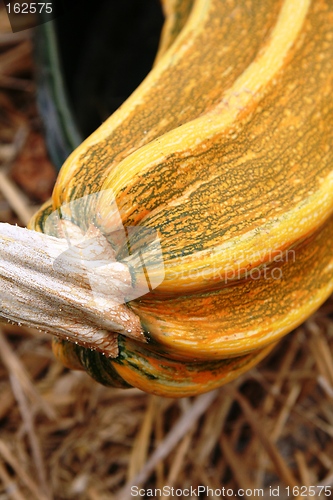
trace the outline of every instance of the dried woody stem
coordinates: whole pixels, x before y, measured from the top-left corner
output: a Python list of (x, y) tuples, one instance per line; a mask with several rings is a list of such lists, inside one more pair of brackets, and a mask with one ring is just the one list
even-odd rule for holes
[(0, 317), (19, 324), (36, 327), (41, 330), (90, 348), (98, 350), (114, 358), (118, 353), (117, 338), (119, 334), (145, 341), (139, 318), (126, 306), (124, 297), (132, 291), (131, 275), (126, 265), (116, 261), (113, 249), (97, 228), (91, 225), (84, 237), (78, 228), (70, 223), (62, 221), (66, 226), (66, 231), (71, 230), (73, 236), (76, 230), (76, 245), (69, 248), (66, 240), (7, 224), (0, 223)]

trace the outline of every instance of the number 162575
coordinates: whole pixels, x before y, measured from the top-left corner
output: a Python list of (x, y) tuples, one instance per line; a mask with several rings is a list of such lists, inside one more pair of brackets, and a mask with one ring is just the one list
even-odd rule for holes
[(21, 3), (15, 2), (17, 3), (10, 3), (6, 4), (7, 9), (9, 14), (29, 14), (42, 13), (44, 10), (48, 14), (52, 14), (52, 2), (45, 3), (37, 2), (39, 3), (34, 2), (28, 3)]

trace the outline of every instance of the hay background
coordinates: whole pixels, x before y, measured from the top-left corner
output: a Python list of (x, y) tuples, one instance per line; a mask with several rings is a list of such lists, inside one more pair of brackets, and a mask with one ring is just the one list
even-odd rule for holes
[[(212, 488), (264, 488), (265, 498), (269, 498), (269, 487), (280, 487), (279, 499), (287, 498), (285, 486), (304, 485), (333, 486), (333, 300), (331, 299), (303, 325), (280, 342), (271, 355), (256, 368), (229, 385), (206, 395), (181, 400), (165, 399), (145, 394), (135, 389), (124, 391), (102, 387), (82, 372), (68, 371), (53, 359), (50, 346), (50, 338), (33, 330), (0, 323), (0, 500), (10, 499), (57, 500), (67, 499), (102, 500), (130, 498), (130, 484), (141, 485), (145, 488), (161, 488), (165, 485), (181, 488), (202, 485)], [(35, 102), (35, 88), (31, 55), (31, 33), (26, 31), (13, 35), (3, 8), (0, 12), (0, 221), (25, 225), (34, 211), (51, 193), (55, 175), (47, 156)]]

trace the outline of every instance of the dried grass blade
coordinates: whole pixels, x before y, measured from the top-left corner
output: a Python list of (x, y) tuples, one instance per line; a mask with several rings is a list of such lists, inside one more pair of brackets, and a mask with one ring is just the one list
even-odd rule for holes
[(191, 407), (179, 419), (156, 450), (152, 454), (142, 469), (132, 481), (126, 484), (117, 496), (117, 500), (126, 500), (130, 495), (131, 486), (144, 483), (159, 462), (167, 456), (182, 438), (192, 427), (200, 417), (209, 407), (217, 397), (218, 391), (216, 390), (197, 397)]
[[(220, 439), (220, 444), (224, 457), (231, 469), (235, 478), (236, 482), (238, 483), (239, 487), (244, 489), (245, 492), (248, 489), (254, 490), (254, 485), (248, 474), (247, 469), (243, 466), (244, 460), (234, 452), (226, 436), (222, 435)], [(245, 496), (246, 499), (251, 497)]]
[(12, 479), (8, 473), (5, 468), (1, 460), (0, 463), (0, 478), (2, 481), (5, 488), (5, 492), (8, 496), (8, 498), (10, 498), (14, 500), (26, 500), (25, 498), (18, 488), (18, 487), (15, 480)]
[(30, 400), (36, 403), (43, 411), (48, 418), (54, 420), (56, 419), (56, 414), (52, 407), (41, 397), (31, 379), (20, 359), (16, 355), (7, 341), (1, 330), (0, 331), (0, 357), (2, 360), (9, 373), (16, 376), (24, 392)]
[(140, 470), (142, 466), (146, 461), (149, 447), (150, 438), (152, 431), (153, 420), (156, 406), (157, 402), (154, 396), (150, 396), (148, 406), (146, 411), (144, 417), (141, 427), (135, 439), (129, 463), (127, 475), (127, 481), (129, 482), (137, 475)]
[(26, 197), (24, 195), (6, 175), (0, 170), (0, 190), (2, 194), (8, 202), (13, 210), (17, 215), (20, 219), (22, 223), (26, 226), (31, 218), (35, 209), (29, 207)]
[(2, 440), (0, 440), (0, 454), (5, 462), (15, 471), (17, 475), (20, 479), (30, 491), (32, 494), (34, 499), (39, 500), (47, 500), (47, 497), (42, 493), (40, 491), (38, 487), (31, 479), (25, 470), (20, 464), (6, 443)]
[(244, 396), (243, 396), (238, 392), (234, 392), (234, 396), (241, 408), (246, 418), (261, 442), (280, 476), (283, 481), (291, 487), (296, 486), (298, 483), (291, 471), (286, 464), (274, 443), (264, 430), (264, 426), (260, 424), (260, 420), (247, 401)]
[(32, 455), (40, 485), (42, 491), (46, 492), (46, 497), (49, 497), (47, 484), (46, 471), (38, 437), (37, 436), (34, 423), (34, 419), (31, 406), (27, 402), (23, 389), (20, 384), (19, 379), (14, 374), (10, 374), (10, 380), (14, 395), (17, 401), (21, 416), (25, 426), (31, 448)]

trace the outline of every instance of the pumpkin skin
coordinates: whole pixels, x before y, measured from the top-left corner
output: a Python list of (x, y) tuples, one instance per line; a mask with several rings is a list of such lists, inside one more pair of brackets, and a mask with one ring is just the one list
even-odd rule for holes
[(160, 39), (159, 47), (155, 59), (155, 64), (159, 61), (166, 51), (170, 47), (184, 27), (188, 19), (194, 4), (194, 0), (161, 0), (162, 7), (165, 18), (165, 20)]
[[(323, 0), (249, 2), (241, 1), (197, 0), (185, 25), (167, 52), (159, 56), (153, 71), (126, 103), (71, 155), (62, 168), (52, 198), (32, 220), (30, 228), (44, 232), (47, 215), (65, 204), (97, 192), (99, 196), (79, 210), (72, 210), (72, 221), (84, 229), (94, 224), (113, 241), (114, 222), (110, 208), (110, 190), (115, 197), (123, 225), (153, 229), (159, 233), (163, 254), (165, 276), (163, 282), (148, 294), (127, 304), (139, 316), (147, 341), (146, 345), (119, 335), (119, 355), (113, 359), (63, 340), (54, 342), (54, 352), (67, 366), (84, 369), (102, 383), (119, 387), (136, 386), (145, 391), (166, 396), (182, 397), (208, 391), (233, 379), (258, 362), (269, 352), (275, 342), (302, 322), (323, 303), (333, 290), (333, 99), (333, 3)], [(138, 250), (143, 244), (138, 235), (133, 248)], [(125, 243), (118, 250), (118, 259), (123, 260)]]

